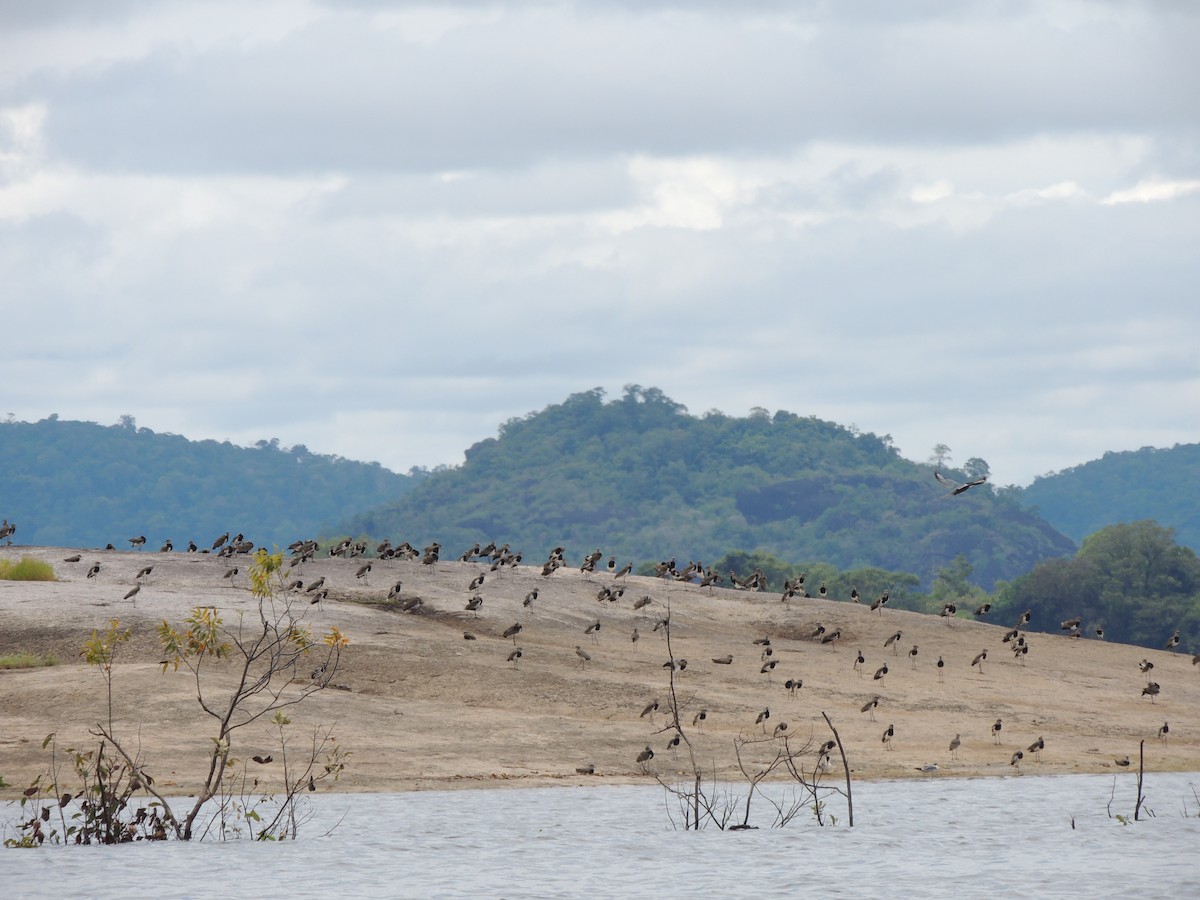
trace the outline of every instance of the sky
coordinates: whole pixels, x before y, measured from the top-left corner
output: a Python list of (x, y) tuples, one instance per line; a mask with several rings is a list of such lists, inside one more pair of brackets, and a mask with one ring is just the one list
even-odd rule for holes
[(500, 424), (599, 386), (616, 399), (629, 383), (658, 388), (693, 414), (785, 410), (888, 436), (904, 457), (922, 463), (943, 443), (953, 465), (983, 458), (997, 484), (1018, 484), (1117, 451), (1200, 442), (1200, 3), (928, 0), (681, 2), (408, 2), (0, 0), (0, 415), (33, 422), (51, 415), (113, 425), (123, 414), (156, 431), (250, 445), (264, 438), (404, 470), (461, 463), (466, 447), (495, 435)]

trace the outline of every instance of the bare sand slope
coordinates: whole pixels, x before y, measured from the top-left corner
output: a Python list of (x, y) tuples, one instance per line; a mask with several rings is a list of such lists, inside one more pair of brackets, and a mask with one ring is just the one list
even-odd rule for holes
[[(319, 559), (302, 567), (305, 584), (322, 575), (332, 593), (321, 609), (305, 605), (317, 629), (336, 623), (351, 639), (336, 685), (293, 713), (298, 728), (336, 723), (336, 736), (353, 755), (340, 785), (345, 790), (388, 790), (648, 779), (634, 759), (647, 744), (656, 752), (650, 767), (668, 778), (684, 773), (684, 758), (669, 751), (665, 714), (639, 715), (650, 701), (667, 699), (666, 643), (654, 626), (671, 609), (673, 653), (689, 661), (678, 682), (686, 726), (701, 708), (708, 710), (704, 730), (689, 730), (704, 763), (732, 776), (734, 737), (763, 734), (754, 719), (765, 708), (795, 736), (829, 737), (820, 713), (827, 712), (841, 733), (856, 778), (917, 777), (916, 767), (937, 762), (943, 775), (1012, 775), (1011, 755), (1043, 737), (1041, 761), (1026, 757), (1020, 771), (1042, 773), (1117, 771), (1113, 759), (1136, 754), (1144, 738), (1148, 770), (1200, 770), (1200, 670), (1184, 655), (1031, 632), (1025, 664), (1015, 661), (1002, 637), (1012, 624), (953, 620), (829, 600), (780, 601), (779, 594), (711, 589), (630, 576), (618, 602), (597, 602), (596, 593), (615, 579), (568, 568), (544, 579), (539, 566), (495, 571), (475, 562), (376, 561), (367, 584), (353, 577), (362, 560)], [(83, 640), (114, 616), (135, 633), (116, 666), (116, 726), (166, 786), (192, 790), (211, 731), (196, 707), (193, 683), (185, 672), (161, 674), (154, 628), (165, 618), (177, 624), (194, 605), (217, 605), (228, 621), (253, 608), (244, 573), (231, 581), (222, 577), (230, 563), (210, 555), (14, 547), (0, 550), (0, 558), (30, 556), (52, 563), (61, 580), (55, 583), (0, 582), (0, 651), (54, 652), (64, 664), (44, 669), (0, 671), (0, 769), (11, 797), (47, 764), (41, 740), (54, 731), (64, 745), (86, 741), (86, 728), (106, 716), (103, 680), (77, 657)], [(267, 730), (246, 728), (233, 752), (244, 757), (274, 751)], [(396, 579), (404, 580), (401, 598), (422, 597), (419, 612), (404, 614), (383, 599)], [(486, 576), (478, 618), (464, 608), (471, 579)], [(1137, 665), (1148, 658), (1162, 694), (1153, 702), (1141, 693), (1148, 680)], [(840, 643), (824, 646), (808, 637), (818, 623), (843, 632)], [(143, 564), (155, 567), (135, 601), (121, 600)], [(776, 669), (764, 675), (758, 637), (771, 637)], [(520, 663), (506, 661), (515, 644), (501, 632), (519, 621)], [(876, 693), (881, 697), (874, 721), (859, 709)], [(895, 727), (891, 750), (880, 740), (889, 723)], [(947, 747), (957, 733), (963, 744), (956, 760)], [(860, 648), (867, 659), (861, 675), (852, 665)], [(645, 594), (654, 602), (635, 612), (632, 602)], [(788, 679), (803, 680), (794, 696), (783, 686)], [(103, 568), (93, 580), (84, 575), (94, 560)], [(996, 744), (990, 731), (997, 717), (1004, 723)], [(1164, 721), (1171, 726), (1166, 744), (1157, 738)], [(527, 608), (521, 602), (536, 587), (540, 596)], [(890, 671), (881, 682), (871, 677), (885, 663)], [(595, 765), (594, 777), (575, 774), (584, 765)], [(897, 630), (896, 653), (883, 642)], [(79, 564), (62, 561), (76, 551), (84, 555)], [(988, 655), (981, 668), (971, 662), (984, 649)], [(577, 644), (593, 657), (582, 666)], [(711, 662), (731, 653), (731, 666)], [(598, 621), (596, 640), (584, 630)], [(935, 663), (944, 658), (943, 682)]]

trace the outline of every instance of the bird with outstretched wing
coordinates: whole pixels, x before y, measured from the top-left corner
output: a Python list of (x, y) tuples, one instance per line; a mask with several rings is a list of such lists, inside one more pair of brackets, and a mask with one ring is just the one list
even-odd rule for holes
[(987, 480), (987, 476), (985, 475), (965, 483), (960, 483), (943, 476), (940, 472), (935, 470), (934, 474), (937, 481), (950, 491), (944, 496), (956, 496), (965, 492), (972, 487), (984, 484)]

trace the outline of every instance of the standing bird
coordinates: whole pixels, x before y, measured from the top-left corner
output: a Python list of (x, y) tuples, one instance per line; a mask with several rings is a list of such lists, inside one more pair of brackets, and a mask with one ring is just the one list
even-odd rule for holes
[(803, 683), (802, 679), (788, 679), (784, 685), (790, 696), (794, 698), (797, 691), (803, 687)]
[(160, 548), (160, 552), (166, 553), (173, 552), (173, 543), (169, 538)]
[(896, 655), (897, 651), (896, 647), (897, 643), (902, 636), (902, 631), (897, 631), (885, 640), (884, 645), (885, 648), (891, 646), (893, 650), (893, 654)]
[(985, 649), (973, 659), (971, 666), (977, 666), (982, 674), (982, 662), (986, 660), (987, 656), (987, 651)]
[(153, 565), (142, 568), (135, 577), (138, 581), (139, 580), (147, 576), (151, 573), (153, 569)]
[(763, 728), (764, 734), (766, 730), (765, 723), (770, 716), (770, 712), (769, 707), (761, 711), (756, 717), (755, 724), (760, 724)]
[(135, 606), (136, 604), (136, 596), (141, 588), (140, 582), (127, 592), (123, 599), (128, 600), (133, 599)]
[(1139, 669), (1144, 675), (1154, 668), (1154, 664), (1147, 659), (1144, 658), (1139, 665)]
[(578, 645), (576, 645), (575, 652), (580, 661), (581, 668), (586, 668), (586, 663), (591, 661), (592, 657)]
[(990, 611), (991, 607), (991, 603), (985, 603), (976, 608), (974, 615), (978, 617), (985, 615)]
[(1095, 627), (1095, 634), (1098, 639), (1103, 640), (1104, 638), (1105, 632), (1103, 627), (1099, 625)]
[(1142, 691), (1142, 697), (1149, 695), (1153, 704), (1155, 702), (1155, 698), (1160, 692), (1160, 685), (1156, 682), (1150, 681)]
[(885, 664), (874, 673), (873, 680), (878, 681), (882, 681), (889, 671), (888, 666)]
[(890, 751), (892, 748), (892, 740), (894, 736), (894, 724), (889, 724), (882, 737), (882, 743), (884, 743), (886, 749)]
[(507, 661), (513, 663), (514, 668), (517, 668), (519, 659), (523, 656), (523, 651), (521, 647), (516, 647), (508, 654)]
[(515, 638), (523, 629), (521, 623), (514, 623), (514, 624), (505, 629), (502, 635), (505, 639), (512, 638), (515, 646)]
[[(327, 598), (329, 592), (328, 589), (322, 589), (312, 596), (314, 597), (309, 601), (310, 605), (317, 605), (319, 609), (323, 609), (322, 604), (323, 600)], [(421, 598), (414, 598), (419, 600)]]
[(325, 583), (325, 577), (321, 575), (306, 588), (306, 592), (313, 593), (322, 588)]
[(361, 579), (365, 582), (367, 582), (367, 577), (371, 571), (373, 564), (368, 562), (358, 568), (355, 575), (356, 579)]
[(647, 745), (643, 751), (637, 756), (636, 760), (643, 768), (645, 771), (645, 764), (654, 758), (654, 751)]
[(1044, 747), (1045, 746), (1043, 737), (1039, 736), (1040, 737), (1027, 748), (1026, 752), (1035, 756), (1036, 760), (1040, 762), (1040, 754)]
[(227, 531), (215, 540), (212, 545), (211, 550), (219, 550), (229, 539), (230, 533)]
[(91, 566), (86, 575), (86, 578), (91, 579), (99, 573), (101, 568), (100, 564), (97, 562)]
[(957, 759), (958, 757), (958, 753), (961, 743), (960, 734), (956, 733), (955, 737), (950, 741), (949, 748), (952, 758)]
[(833, 631), (826, 634), (821, 637), (821, 644), (831, 644), (836, 650), (836, 643), (841, 637), (841, 632), (839, 627)]
[(134, 549), (140, 549), (146, 543), (146, 539), (144, 535), (129, 539), (129, 542)]
[(1163, 745), (1167, 745), (1169, 730), (1169, 725), (1165, 721), (1158, 731), (1158, 738)]
[(596, 622), (588, 626), (585, 630), (585, 634), (591, 637), (593, 643), (598, 643), (598, 634), (601, 629), (601, 624), (598, 619)]
[(908, 655), (910, 659), (911, 668), (915, 670), (916, 668), (916, 660), (918, 653), (918, 646), (914, 644)]
[(859, 672), (861, 678), (862, 672), (861, 666), (865, 664), (865, 657), (860, 648), (853, 664), (853, 669)]
[(658, 710), (660, 705), (659, 701), (656, 697), (651, 703), (647, 704), (641, 712), (639, 717), (646, 717), (647, 715), (651, 715)]
[(869, 714), (870, 721), (874, 722), (875, 720), (874, 711), (878, 706), (881, 699), (880, 695), (875, 695), (874, 697), (862, 706), (860, 712), (865, 712)]
[(860, 596), (857, 590), (856, 586), (852, 586), (850, 596), (852, 602), (856, 603), (860, 603)]
[(472, 611), (475, 617), (478, 618), (478, 610), (483, 606), (483, 598), (479, 595), (475, 595), (468, 600), (465, 606), (466, 611)]
[(239, 570), (238, 566), (233, 566), (225, 571), (222, 579), (229, 579), (232, 585), (232, 579), (238, 574)]
[(997, 745), (1001, 742), (999, 736), (1002, 729), (1002, 719), (998, 717), (991, 727), (991, 731), (994, 741)]
[(468, 592), (474, 592), (485, 582), (485, 573), (481, 573), (471, 580), (468, 590)]
[(693, 719), (692, 723), (694, 727), (698, 727), (701, 731), (703, 728), (703, 724), (707, 718), (707, 709), (701, 709)]
[(936, 665), (937, 666), (939, 683), (944, 683), (944, 670), (945, 664), (942, 656), (939, 655)]
[(1176, 629), (1165, 645), (1165, 649), (1169, 651), (1175, 649), (1180, 643), (1180, 631)]
[(523, 607), (529, 607), (537, 599), (539, 591), (535, 588), (526, 595), (523, 601)]
[(1012, 754), (1010, 761), (1010, 766), (1016, 767), (1018, 775), (1020, 775), (1020, 762), (1024, 757), (1024, 753), (1019, 750)]
[(636, 644), (640, 637), (640, 635), (637, 627), (635, 626), (631, 633), (631, 643)]
[(937, 481), (945, 487), (950, 489), (948, 494), (944, 495), (945, 497), (956, 496), (965, 492), (971, 488), (986, 483), (987, 479), (986, 475), (962, 484), (945, 477), (939, 472), (935, 470), (935, 477)]

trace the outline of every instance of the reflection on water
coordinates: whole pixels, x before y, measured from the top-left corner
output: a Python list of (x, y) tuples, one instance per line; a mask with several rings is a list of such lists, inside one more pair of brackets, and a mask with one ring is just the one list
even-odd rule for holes
[[(1200, 821), (1193, 786), (1200, 787), (1198, 774), (1149, 775), (1145, 792), (1154, 817), (1125, 827), (1107, 813), (1133, 815), (1135, 775), (1020, 777), (961, 780), (937, 777), (855, 785), (855, 828), (845, 828), (845, 805), (830, 801), (838, 826), (821, 828), (805, 813), (784, 829), (689, 833), (672, 830), (665, 795), (658, 787), (577, 787), (368, 795), (324, 795), (314, 798), (314, 817), (297, 843), (140, 844), (114, 848), (48, 848), (32, 851), (0, 850), (0, 883), (5, 897), (194, 897), (463, 896), (545, 897), (719, 894), (769, 896), (819, 892), (826, 896), (1004, 896), (1035, 892), (1041, 897), (1113, 897), (1135, 890), (1154, 896), (1200, 897)], [(770, 821), (768, 805), (759, 801), (762, 824)], [(0, 822), (16, 818), (11, 807), (0, 810)]]

